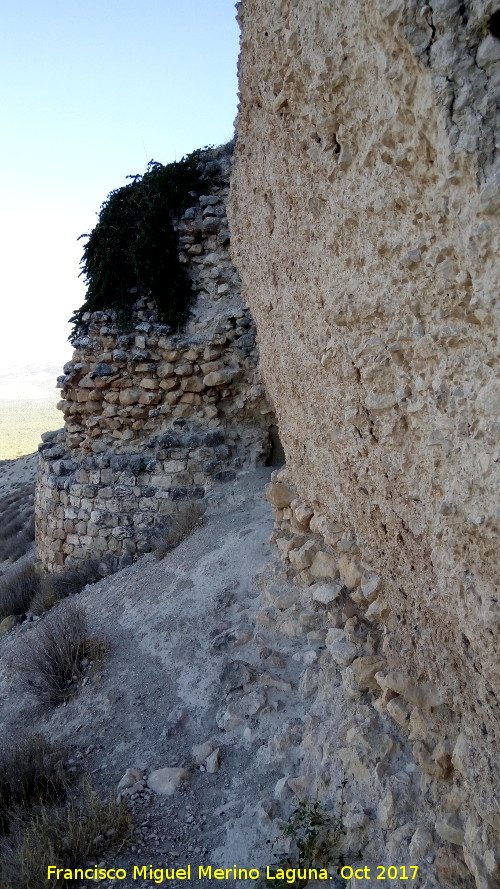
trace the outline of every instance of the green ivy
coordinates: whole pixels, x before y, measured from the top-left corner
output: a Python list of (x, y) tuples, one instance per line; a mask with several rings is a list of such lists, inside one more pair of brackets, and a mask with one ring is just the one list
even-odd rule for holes
[(84, 313), (101, 310), (115, 311), (118, 325), (124, 330), (130, 325), (133, 303), (140, 297), (152, 298), (156, 304), (159, 321), (174, 329), (181, 326), (187, 318), (195, 294), (185, 266), (179, 261), (178, 237), (172, 222), (205, 191), (223, 183), (215, 177), (201, 174), (199, 170), (201, 148), (176, 162), (165, 165), (150, 160), (145, 174), (127, 177), (131, 182), (111, 192), (101, 207), (97, 224), (91, 233), (79, 236), (87, 239), (81, 262), (81, 273), (88, 289), (83, 305), (73, 313), (70, 322), (73, 326), (70, 342), (81, 333)]
[[(271, 875), (262, 878), (254, 885), (259, 889), (271, 886), (275, 889), (284, 889), (289, 886), (301, 889), (308, 884), (308, 876), (302, 877), (301, 874), (306, 873), (311, 869), (339, 869), (344, 865), (343, 844), (347, 832), (344, 825), (345, 805), (345, 791), (347, 781), (345, 774), (339, 788), (339, 806), (337, 815), (327, 810), (321, 801), (300, 801), (286, 822), (282, 825), (280, 834), (273, 840), (266, 841), (274, 851), (275, 864), (265, 869)], [(292, 854), (281, 854), (282, 841), (292, 839)], [(355, 858), (361, 858), (360, 850)], [(281, 879), (284, 871), (285, 879)], [(294, 879), (292, 872), (296, 875)]]

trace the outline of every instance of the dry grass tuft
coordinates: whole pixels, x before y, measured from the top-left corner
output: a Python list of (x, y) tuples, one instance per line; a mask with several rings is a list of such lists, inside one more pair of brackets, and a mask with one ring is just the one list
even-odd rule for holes
[[(11, 821), (9, 835), (0, 846), (0, 889), (39, 889), (47, 882), (47, 868), (50, 864), (65, 868), (83, 868), (87, 862), (99, 860), (106, 852), (119, 850), (132, 837), (132, 819), (124, 803), (117, 804), (112, 797), (104, 801), (87, 785), (82, 798), (77, 802), (68, 803), (65, 808), (55, 809), (44, 805), (39, 807), (34, 816), (28, 821), (21, 813)], [(74, 881), (57, 880), (51, 879), (51, 885), (59, 888), (74, 885)]]
[(40, 577), (33, 563), (30, 562), (10, 570), (9, 574), (0, 581), (0, 620), (9, 615), (22, 615), (29, 609), (32, 601), (39, 589)]
[(39, 589), (31, 602), (31, 610), (34, 614), (39, 615), (50, 609), (57, 602), (63, 599), (78, 594), (88, 583), (93, 583), (99, 579), (98, 564), (95, 560), (88, 560), (75, 566), (69, 566), (54, 574), (46, 574), (42, 576)]
[(13, 563), (30, 549), (34, 540), (34, 513), (33, 498), (34, 486), (30, 484), (19, 485), (15, 491), (0, 498), (0, 562), (8, 562)]
[(36, 805), (44, 803), (53, 804), (63, 799), (68, 783), (68, 776), (66, 768), (67, 759), (65, 750), (58, 750), (41, 735), (29, 735), (20, 740), (14, 741), (4, 741), (0, 753), (0, 836), (8, 830), (8, 823), (13, 814), (20, 811), (28, 812)]
[(36, 615), (41, 615), (62, 599), (72, 596), (80, 592), (88, 583), (92, 583), (99, 579), (98, 564), (95, 560), (88, 560), (76, 566), (70, 566), (66, 567), (56, 574), (44, 574), (36, 568), (32, 562), (26, 563), (21, 566), (14, 566), (0, 581), (0, 620), (9, 615), (21, 615), (30, 610)]
[(180, 544), (182, 540), (189, 536), (200, 522), (206, 510), (206, 505), (201, 501), (196, 501), (192, 502), (186, 502), (179, 504), (178, 510), (170, 516), (171, 524), (162, 534), (155, 537), (153, 543), (153, 551), (157, 560), (161, 560), (170, 552)]
[(40, 702), (54, 705), (62, 703), (74, 694), (90, 662), (101, 658), (106, 650), (106, 643), (88, 635), (85, 613), (77, 606), (68, 604), (31, 631), (28, 640), (18, 648), (14, 656), (13, 667), (20, 677), (22, 687), (34, 695)]

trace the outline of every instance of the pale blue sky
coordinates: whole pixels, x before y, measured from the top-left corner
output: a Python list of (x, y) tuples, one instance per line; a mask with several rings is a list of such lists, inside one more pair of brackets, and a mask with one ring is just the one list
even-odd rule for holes
[(70, 328), (66, 320), (84, 298), (84, 286), (78, 275), (83, 243), (76, 238), (93, 227), (100, 204), (111, 190), (125, 184), (127, 174), (143, 173), (150, 158), (166, 164), (201, 146), (230, 140), (236, 111), (238, 33), (233, 0), (40, 0), (4, 0), (0, 5), (0, 195), (0, 284), (1, 290), (0, 367), (67, 360), (72, 350), (66, 341)]

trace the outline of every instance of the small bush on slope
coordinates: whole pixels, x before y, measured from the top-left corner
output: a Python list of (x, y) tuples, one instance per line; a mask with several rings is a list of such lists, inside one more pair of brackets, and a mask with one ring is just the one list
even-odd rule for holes
[(9, 615), (22, 615), (29, 609), (33, 599), (38, 592), (40, 584), (40, 577), (33, 563), (30, 562), (10, 571), (8, 575), (0, 580), (0, 620)]
[(75, 693), (79, 680), (84, 676), (86, 662), (101, 658), (106, 649), (105, 643), (88, 635), (85, 613), (77, 606), (68, 604), (46, 619), (30, 632), (29, 636), (19, 648), (14, 656), (13, 666), (20, 678), (22, 687), (34, 695), (40, 702), (54, 705), (62, 703)]
[(41, 577), (39, 588), (31, 603), (30, 609), (34, 614), (39, 615), (48, 610), (57, 602), (63, 599), (78, 594), (87, 584), (96, 582), (100, 577), (98, 570), (98, 563), (94, 560), (87, 560), (75, 566), (67, 566), (57, 573), (46, 574)]
[(44, 803), (52, 804), (61, 800), (64, 796), (68, 783), (68, 775), (66, 769), (66, 751), (58, 750), (41, 735), (28, 735), (20, 740), (3, 739), (0, 755), (0, 835), (7, 833), (9, 820), (15, 813), (28, 812), (36, 805)]
[[(117, 804), (113, 798), (103, 800), (86, 784), (82, 797), (59, 808), (42, 804), (28, 816), (25, 811), (18, 811), (9, 822), (9, 832), (0, 844), (0, 889), (40, 889), (47, 881), (47, 868), (51, 865), (62, 868), (84, 867), (86, 862), (98, 860), (106, 852), (119, 850), (132, 836), (132, 819), (124, 803)], [(59, 888), (75, 885), (75, 881), (51, 878), (50, 885)]]
[(29, 550), (34, 540), (34, 529), (33, 484), (24, 484), (11, 493), (0, 498), (0, 562), (9, 561), (14, 562)]
[(206, 510), (206, 505), (198, 501), (181, 504), (178, 511), (171, 516), (171, 522), (168, 528), (161, 534), (156, 535), (153, 542), (153, 551), (157, 560), (161, 560), (171, 551), (180, 544), (183, 539), (191, 534), (196, 526), (199, 524)]

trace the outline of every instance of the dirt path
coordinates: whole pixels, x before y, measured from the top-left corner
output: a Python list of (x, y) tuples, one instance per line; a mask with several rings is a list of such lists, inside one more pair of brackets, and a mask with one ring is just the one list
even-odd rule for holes
[[(420, 776), (405, 745), (352, 681), (351, 670), (335, 664), (325, 643), (328, 628), (345, 622), (346, 593), (329, 609), (312, 601), (311, 589), (302, 589), (288, 582), (268, 538), (273, 526), (270, 510), (262, 495), (270, 470), (241, 473), (237, 481), (213, 492), (203, 524), (160, 563), (150, 554), (129, 568), (86, 588), (76, 599), (83, 605), (94, 633), (108, 639), (110, 650), (96, 679), (89, 681), (67, 705), (39, 714), (30, 699), (18, 692), (9, 657), (21, 640), (37, 632), (38, 623), (25, 622), (0, 640), (0, 720), (18, 729), (31, 723), (53, 740), (69, 744), (75, 764), (82, 763), (100, 791), (116, 793), (118, 783), (129, 767), (145, 771), (145, 787), (136, 787), (129, 799), (137, 831), (132, 847), (108, 858), (108, 866), (125, 868), (129, 876), (119, 884), (126, 888), (159, 885), (154, 879), (131, 879), (134, 866), (158, 869), (192, 866), (192, 880), (164, 880), (170, 886), (256, 885), (229, 880), (198, 879), (198, 866), (260, 868), (274, 862), (268, 845), (299, 799), (320, 797), (334, 804), (344, 769), (349, 778), (345, 818), (353, 861), (356, 849), (364, 848), (363, 864), (408, 864), (410, 838), (425, 824), (416, 804)], [(146, 786), (150, 772), (167, 767), (187, 769), (186, 777), (171, 796), (158, 793)], [(206, 762), (194, 763), (192, 747), (207, 742), (217, 751), (213, 772)], [(433, 889), (433, 881), (418, 884)]]
[[(133, 865), (159, 868), (184, 864), (251, 867), (270, 860), (266, 844), (271, 823), (264, 810), (255, 815), (259, 795), (271, 794), (281, 771), (263, 776), (255, 770), (255, 751), (282, 727), (284, 710), (290, 708), (290, 672), (283, 657), (255, 639), (259, 592), (254, 579), (268, 559), (274, 557), (267, 539), (272, 529), (271, 515), (261, 493), (270, 473), (266, 470), (241, 475), (239, 482), (221, 490), (202, 526), (161, 562), (148, 555), (135, 565), (92, 586), (76, 597), (86, 610), (93, 631), (109, 640), (110, 648), (98, 683), (85, 686), (65, 707), (43, 715), (40, 727), (49, 738), (70, 744), (76, 762), (85, 759), (85, 767), (102, 791), (114, 790), (128, 766), (148, 771), (168, 766), (189, 768), (189, 775), (171, 798), (146, 790), (130, 801), (139, 827), (135, 848), (112, 859), (132, 873)], [(34, 708), (27, 697), (9, 695), (8, 654), (20, 637), (38, 630), (36, 624), (25, 623), (4, 641), (1, 716), (19, 725)], [(193, 763), (192, 746), (208, 741), (219, 750), (220, 767), (212, 775)], [(199, 887), (212, 883), (195, 880)]]

